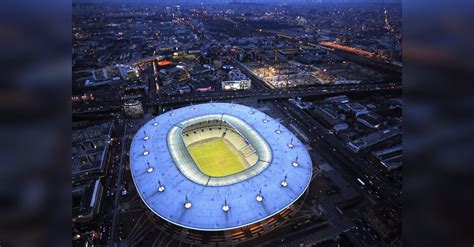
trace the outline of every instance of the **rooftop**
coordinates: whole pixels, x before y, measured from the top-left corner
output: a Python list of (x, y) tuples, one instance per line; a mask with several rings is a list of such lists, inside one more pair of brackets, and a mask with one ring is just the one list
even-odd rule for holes
[[(255, 223), (272, 216), (294, 203), (305, 191), (311, 181), (312, 169), (312, 162), (306, 147), (287, 129), (277, 121), (257, 110), (245, 106), (225, 103), (210, 103), (185, 107), (164, 113), (145, 124), (134, 137), (131, 145), (130, 162), (132, 177), (142, 200), (158, 216), (174, 224), (191, 229), (209, 231), (218, 231), (232, 229)], [(216, 178), (200, 173), (186, 174), (187, 170), (180, 169), (176, 159), (187, 159), (183, 156), (174, 156), (171, 151), (176, 143), (170, 142), (169, 136), (178, 129), (201, 118), (207, 121), (209, 117), (218, 115), (235, 125), (240, 124), (249, 128), (236, 128), (250, 142), (262, 142), (260, 147), (255, 145), (257, 151), (264, 160), (263, 166), (256, 165), (239, 173), (227, 177), (239, 176), (239, 178), (229, 180), (219, 176), (220, 181), (212, 183)], [(194, 174), (199, 176), (198, 182), (193, 178)], [(206, 178), (210, 184), (202, 183)], [(247, 171), (252, 174), (246, 176)]]
[(76, 176), (87, 175), (96, 172), (100, 172), (103, 170), (109, 148), (109, 145), (113, 127), (109, 122), (101, 125), (83, 129), (73, 131), (72, 140), (72, 172), (73, 178)]

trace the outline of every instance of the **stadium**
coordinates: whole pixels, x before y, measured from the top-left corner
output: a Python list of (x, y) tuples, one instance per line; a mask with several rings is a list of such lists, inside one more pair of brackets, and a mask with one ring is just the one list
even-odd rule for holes
[(312, 176), (312, 163), (309, 153), (301, 141), (276, 120), (257, 110), (243, 105), (224, 103), (206, 103), (208, 104), (193, 105), (164, 113), (154, 118), (141, 127), (134, 137), (130, 149), (130, 171), (138, 194), (157, 222), (157, 227), (183, 235), (187, 242), (191, 244), (211, 243), (234, 244), (250, 239), (248, 231), (261, 234), (274, 228), (297, 211), (300, 199), (310, 184)]

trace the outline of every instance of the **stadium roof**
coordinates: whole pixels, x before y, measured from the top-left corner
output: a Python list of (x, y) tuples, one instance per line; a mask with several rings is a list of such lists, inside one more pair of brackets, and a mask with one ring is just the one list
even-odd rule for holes
[[(283, 210), (295, 202), (306, 190), (311, 180), (312, 170), (311, 158), (304, 145), (287, 129), (277, 121), (257, 110), (245, 106), (225, 103), (211, 103), (185, 107), (158, 116), (144, 125), (133, 138), (130, 153), (130, 165), (133, 180), (140, 196), (146, 205), (158, 216), (172, 223), (183, 227), (197, 230), (212, 231), (228, 230), (259, 222)], [(254, 169), (258, 164), (240, 173), (231, 176), (240, 176), (231, 181), (222, 181), (212, 184), (203, 184), (193, 178), (193, 172), (187, 173), (170, 150), (176, 149), (176, 138), (171, 138), (173, 131), (201, 119), (206, 121), (219, 115), (235, 126), (240, 124), (239, 131), (253, 145), (266, 164)], [(215, 178), (209, 177), (209, 181)]]

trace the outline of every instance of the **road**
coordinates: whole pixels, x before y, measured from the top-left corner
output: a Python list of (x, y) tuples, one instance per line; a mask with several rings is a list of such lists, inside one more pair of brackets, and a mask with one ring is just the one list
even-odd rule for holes
[[(240, 99), (246, 99), (269, 100), (281, 99), (299, 97), (306, 97), (323, 98), (338, 95), (372, 94), (392, 92), (401, 92), (403, 86), (399, 83), (385, 83), (383, 84), (369, 84), (318, 86), (299, 88), (277, 89), (273, 90), (265, 89), (249, 91), (215, 92), (195, 93), (182, 95), (170, 96), (162, 96), (158, 99), (146, 102), (144, 102), (144, 106), (160, 106), (186, 104), (192, 103), (227, 100)], [(119, 100), (117, 101), (91, 103), (79, 106), (73, 109), (73, 114), (79, 114), (117, 110), (121, 110), (123, 102)]]
[(400, 207), (400, 188), (397, 188), (375, 169), (368, 161), (361, 158), (356, 155), (349, 150), (342, 141), (337, 138), (334, 134), (325, 128), (311, 116), (291, 103), (287, 102), (280, 102), (275, 104), (278, 109), (285, 114), (292, 121), (300, 125), (310, 139), (310, 143), (316, 150), (320, 150), (321, 155), (329, 161), (333, 161), (333, 163), (339, 165), (339, 170), (350, 178), (349, 180), (356, 184), (358, 178), (362, 179), (366, 185), (363, 189), (366, 195), (389, 206), (396, 209)]
[(117, 235), (117, 226), (119, 219), (119, 209), (117, 208), (122, 189), (122, 187), (123, 173), (125, 169), (124, 165), (124, 161), (126, 146), (127, 138), (128, 138), (127, 134), (127, 130), (128, 124), (124, 124), (124, 130), (121, 142), (122, 145), (121, 150), (120, 160), (117, 170), (118, 168), (118, 176), (116, 185), (115, 190), (116, 188), (115, 194), (113, 214), (112, 223), (111, 234), (111, 238), (112, 244), (109, 246), (118, 246)]

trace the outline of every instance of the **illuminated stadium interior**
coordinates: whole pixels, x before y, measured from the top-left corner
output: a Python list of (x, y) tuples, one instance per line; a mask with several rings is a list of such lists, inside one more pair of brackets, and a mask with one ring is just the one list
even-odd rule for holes
[(223, 138), (216, 138), (212, 139), (207, 139), (201, 142), (195, 143), (191, 146), (187, 147), (193, 159), (203, 173), (209, 176), (218, 177), (231, 175), (242, 171), (249, 167), (249, 164), (241, 156), (238, 152), (240, 152), (229, 142)]
[(196, 183), (208, 186), (219, 186), (230, 185), (250, 178), (262, 172), (267, 166), (271, 164), (272, 154), (270, 147), (260, 134), (244, 121), (234, 116), (226, 114), (209, 114), (187, 119), (172, 127), (168, 135), (168, 145), (172, 156), (176, 165), (183, 175)]
[(221, 120), (209, 120), (204, 122), (196, 123), (185, 128), (182, 133), (183, 140), (191, 156), (198, 167), (204, 174), (214, 177), (221, 177), (236, 174), (256, 164), (258, 159), (257, 152), (247, 140), (236, 130), (228, 123)]

